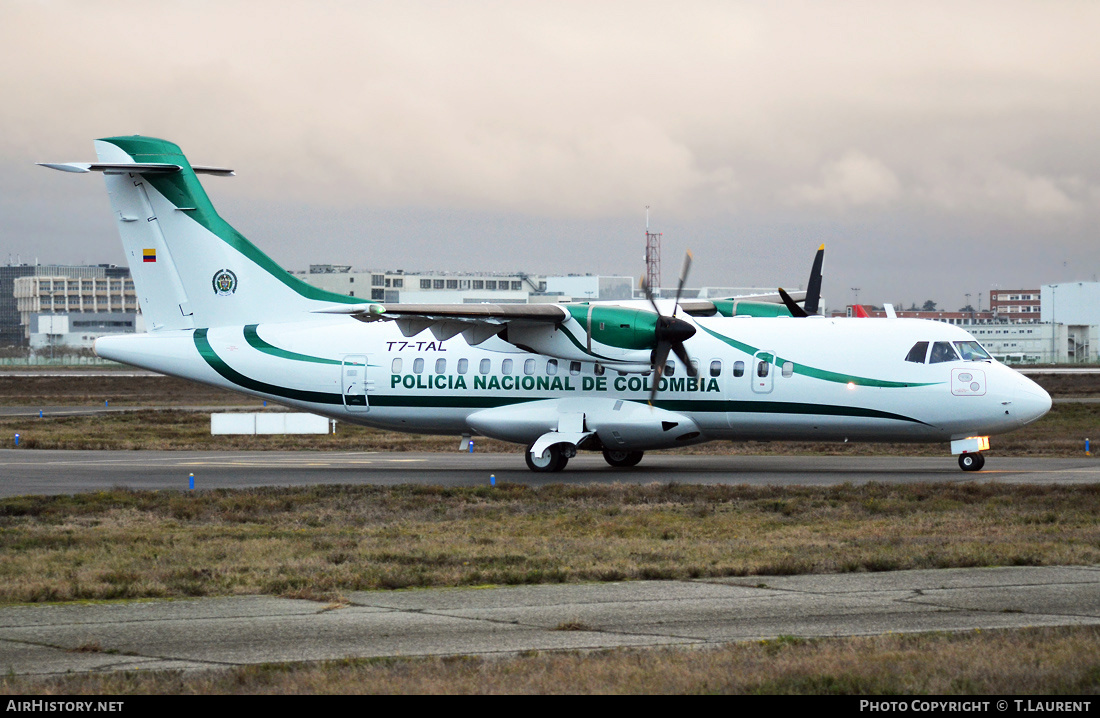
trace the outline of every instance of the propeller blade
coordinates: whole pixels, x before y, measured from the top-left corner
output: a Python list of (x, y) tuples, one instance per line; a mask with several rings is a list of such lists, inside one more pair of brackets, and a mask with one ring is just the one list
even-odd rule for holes
[(807, 312), (797, 305), (797, 304), (784, 289), (781, 288), (777, 289), (784, 304), (793, 317), (800, 318), (804, 318), (808, 316)]
[(823, 243), (817, 251), (812, 267), (804, 302), (804, 311), (809, 315), (815, 315), (819, 313), (820, 296), (822, 279), (822, 268), (825, 245)]
[(672, 349), (676, 356), (684, 365), (689, 376), (694, 378), (698, 376), (698, 372), (687, 353), (681, 341), (672, 345)]
[(650, 302), (658, 316), (662, 316), (650, 287), (648, 285), (647, 279), (643, 277), (642, 283), (642, 287), (645, 291), (646, 297)]
[(681, 297), (682, 291), (685, 285), (692, 261), (693, 256), (690, 250), (688, 250), (685, 255), (679, 279), (677, 292), (675, 298), (673, 314), (675, 314)]
[(657, 393), (659, 383), (663, 375), (669, 352), (671, 347), (669, 343), (664, 342), (658, 344), (651, 355), (651, 359), (654, 370), (654, 377), (651, 388), (649, 400), (649, 404), (652, 405)]

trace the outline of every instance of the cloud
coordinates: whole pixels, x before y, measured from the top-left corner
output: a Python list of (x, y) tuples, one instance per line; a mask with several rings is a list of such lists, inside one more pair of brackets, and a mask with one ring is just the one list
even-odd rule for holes
[[(756, 259), (731, 248), (787, 240), (801, 267), (801, 239), (822, 236), (857, 239), (876, 233), (866, 247), (893, 251), (904, 224), (905, 240), (922, 251), (933, 241), (972, 248), (984, 271), (1016, 271), (1000, 248), (1008, 234), (1019, 245), (1057, 245), (1084, 263), (1100, 256), (1091, 237), (1100, 208), (1100, 146), (1093, 140), (1099, 121), (1100, 54), (1094, 51), (1100, 4), (1084, 2), (846, 3), (614, 2), (278, 2), (192, 0), (186, 3), (9, 0), (0, 4), (0, 221), (6, 227), (34, 227), (32, 208), (64, 200), (58, 192), (99, 192), (32, 167), (35, 160), (87, 160), (94, 137), (139, 132), (176, 140), (195, 162), (233, 166), (239, 177), (210, 184), (211, 193), (234, 207), (279, 207), (269, 250), (305, 264), (313, 247), (282, 227), (308, 228), (316, 217), (345, 217), (340, 227), (362, 227), (370, 212), (387, 213), (407, 235), (446, 231), (471, 262), (507, 264), (497, 245), (480, 249), (481, 225), (506, 216), (531, 241), (527, 246), (572, 271), (587, 271), (591, 253), (568, 244), (584, 226), (584, 250), (604, 236), (603, 251), (633, 234), (625, 225), (651, 204), (671, 240), (678, 226), (701, 256), (724, 256), (725, 266), (698, 265), (698, 279), (725, 284)], [(434, 212), (469, 218), (469, 222), (408, 229)], [(408, 242), (411, 257), (438, 256), (438, 246)], [(761, 280), (773, 284), (774, 263), (759, 261)], [(105, 224), (102, 246), (118, 245)], [(59, 234), (48, 241), (59, 248), (72, 240)]]
[(871, 205), (884, 205), (897, 198), (901, 192), (901, 185), (896, 175), (882, 162), (857, 151), (849, 151), (841, 158), (825, 165), (820, 172), (820, 181), (814, 184), (804, 184), (794, 187), (785, 193), (786, 200), (794, 205), (804, 204), (815, 205), (838, 209)]

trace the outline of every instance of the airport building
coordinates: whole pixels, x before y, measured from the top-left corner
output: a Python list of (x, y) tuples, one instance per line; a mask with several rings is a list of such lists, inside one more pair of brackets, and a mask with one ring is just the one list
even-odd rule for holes
[(1040, 321), (1041, 311), (1041, 292), (1039, 288), (1029, 289), (1003, 290), (999, 289), (991, 290), (990, 295), (990, 309), (997, 318), (1012, 323), (1036, 323)]
[(300, 278), (317, 287), (340, 294), (393, 303), (527, 303), (529, 294), (545, 290), (545, 278), (532, 276), (522, 273), (454, 273), (408, 272), (397, 270), (352, 271), (349, 265), (310, 265), (309, 272), (297, 273)]
[(78, 266), (66, 265), (10, 265), (0, 268), (0, 293), (11, 282), (0, 303), (1, 313), (0, 338), (8, 345), (28, 345), (36, 349), (45, 347), (88, 348), (97, 336), (110, 333), (143, 331), (137, 297), (128, 268), (111, 265)]
[[(1070, 282), (1043, 286), (1037, 289), (995, 289), (990, 292), (990, 309), (983, 311), (896, 311), (896, 316), (941, 321), (959, 326), (974, 335), (993, 356), (1007, 363), (1026, 364), (1067, 363), (1095, 363), (1100, 361), (1100, 282)], [(886, 317), (884, 310), (865, 309), (871, 317)], [(843, 315), (854, 316), (854, 305), (849, 305)]]
[(633, 277), (586, 275), (552, 276), (534, 275), (521, 272), (506, 273), (408, 272), (401, 270), (373, 270), (353, 271), (350, 265), (310, 265), (309, 271), (296, 273), (300, 278), (317, 287), (340, 294), (391, 303), (434, 303), (438, 304), (485, 303), (501, 304), (514, 303), (537, 303), (569, 301), (632, 299), (634, 281)]

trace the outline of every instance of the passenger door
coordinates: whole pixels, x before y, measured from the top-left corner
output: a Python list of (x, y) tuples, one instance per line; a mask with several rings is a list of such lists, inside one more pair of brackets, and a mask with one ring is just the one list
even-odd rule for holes
[(372, 387), (368, 377), (368, 368), (369, 364), (367, 355), (344, 355), (342, 362), (342, 392), (345, 409), (350, 412), (369, 412), (369, 404), (367, 393)]
[(776, 368), (774, 365), (775, 355), (774, 351), (764, 350), (756, 353), (753, 360), (751, 379), (754, 393), (765, 394), (772, 392)]

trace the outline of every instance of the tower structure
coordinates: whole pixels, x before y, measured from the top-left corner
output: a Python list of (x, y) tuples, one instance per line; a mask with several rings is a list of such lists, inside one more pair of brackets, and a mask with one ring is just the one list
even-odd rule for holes
[(646, 285), (653, 293), (658, 293), (661, 286), (660, 270), (661, 258), (661, 241), (662, 233), (650, 233), (649, 228), (648, 206), (646, 206), (646, 248), (645, 252), (646, 272)]

